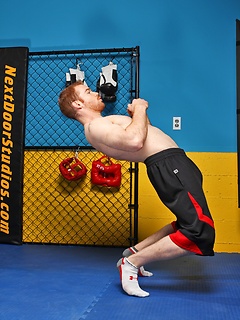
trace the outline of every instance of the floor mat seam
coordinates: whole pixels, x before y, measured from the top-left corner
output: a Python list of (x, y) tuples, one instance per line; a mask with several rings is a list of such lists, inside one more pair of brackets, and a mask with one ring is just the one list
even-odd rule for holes
[(100, 300), (111, 284), (112, 284), (113, 279), (114, 278), (110, 279), (108, 283), (105, 285), (104, 289), (100, 292), (98, 296), (95, 297), (89, 306), (88, 306), (80, 317), (79, 320), (83, 320), (87, 318), (87, 317), (91, 312)]

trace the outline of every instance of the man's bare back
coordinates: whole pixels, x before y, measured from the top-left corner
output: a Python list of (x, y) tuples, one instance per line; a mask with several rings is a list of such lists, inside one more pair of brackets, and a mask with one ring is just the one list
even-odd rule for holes
[[(145, 141), (142, 147), (138, 150), (132, 149), (131, 151), (131, 146), (125, 147), (127, 145), (127, 141), (123, 141), (123, 148), (121, 145), (114, 143), (114, 136), (119, 134), (122, 135), (122, 140), (128, 138), (125, 134), (127, 127), (132, 123), (132, 118), (128, 116), (116, 115), (109, 116), (98, 118), (84, 125), (85, 134), (88, 141), (95, 149), (109, 156), (119, 160), (124, 160), (136, 162), (143, 162), (148, 157), (156, 153), (169, 148), (174, 148), (178, 147), (176, 143), (167, 135), (159, 129), (149, 124)], [(115, 140), (118, 141), (118, 135)]]

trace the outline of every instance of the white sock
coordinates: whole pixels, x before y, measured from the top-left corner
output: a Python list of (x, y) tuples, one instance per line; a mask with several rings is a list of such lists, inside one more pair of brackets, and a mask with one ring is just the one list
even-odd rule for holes
[(140, 297), (144, 297), (149, 296), (149, 293), (141, 289), (138, 283), (138, 268), (131, 263), (127, 258), (122, 258), (118, 261), (117, 266), (119, 267), (120, 277), (122, 285), (123, 290), (129, 295), (137, 296)]
[[(134, 247), (130, 247), (124, 250), (122, 254), (124, 258), (125, 257), (128, 257), (133, 254), (139, 251), (133, 246)], [(144, 266), (141, 266), (139, 269), (139, 276), (146, 277), (154, 276), (153, 275), (153, 273), (145, 270)]]
[(139, 273), (138, 274), (143, 277), (148, 277), (153, 276), (153, 273), (145, 270), (144, 266), (141, 266), (139, 269)]
[(128, 257), (133, 254), (139, 251), (133, 246), (131, 247), (130, 247), (124, 250), (122, 254), (123, 257)]

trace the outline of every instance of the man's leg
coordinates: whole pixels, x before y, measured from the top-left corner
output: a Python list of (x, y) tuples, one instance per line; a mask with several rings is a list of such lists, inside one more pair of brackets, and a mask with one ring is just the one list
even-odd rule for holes
[[(171, 224), (169, 224), (164, 227), (148, 237), (133, 247), (128, 248), (123, 251), (123, 257), (128, 257), (131, 255), (136, 253), (154, 243), (158, 241), (164, 237), (174, 232), (174, 230)], [(148, 277), (154, 275), (150, 272), (145, 270), (144, 266), (140, 266), (138, 274), (141, 276), (145, 276)], [(120, 262), (119, 260), (118, 267)]]
[(180, 257), (186, 255), (191, 254), (190, 252), (178, 246), (171, 240), (169, 236), (166, 236), (155, 243), (143, 249), (137, 253), (133, 255), (132, 255), (128, 258), (130, 262), (136, 266), (138, 269), (140, 265), (146, 264), (155, 261), (157, 261), (168, 260)]
[(140, 251), (145, 248), (155, 243), (161, 239), (174, 232), (175, 231), (170, 223), (159, 230), (142, 241), (135, 245), (135, 249), (136, 247), (137, 251)]
[(190, 252), (179, 247), (174, 243), (172, 241), (168, 235), (155, 243), (149, 246), (134, 254), (127, 258), (123, 258), (121, 264), (119, 268), (123, 290), (130, 295), (141, 297), (149, 296), (149, 293), (143, 290), (139, 286), (137, 276), (138, 271), (139, 267), (145, 264), (155, 261), (168, 260), (176, 258), (190, 254)]

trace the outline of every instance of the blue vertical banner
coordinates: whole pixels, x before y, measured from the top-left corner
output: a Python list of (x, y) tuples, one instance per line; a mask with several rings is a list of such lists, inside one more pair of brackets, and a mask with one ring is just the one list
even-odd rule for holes
[(15, 47), (13, 48), (0, 48), (0, 85), (1, 129), (1, 183), (0, 206), (1, 211), (0, 218), (0, 243), (22, 244), (22, 223), (23, 201), (23, 173), (24, 151), (25, 118), (26, 110), (27, 73), (28, 65), (28, 47)]

